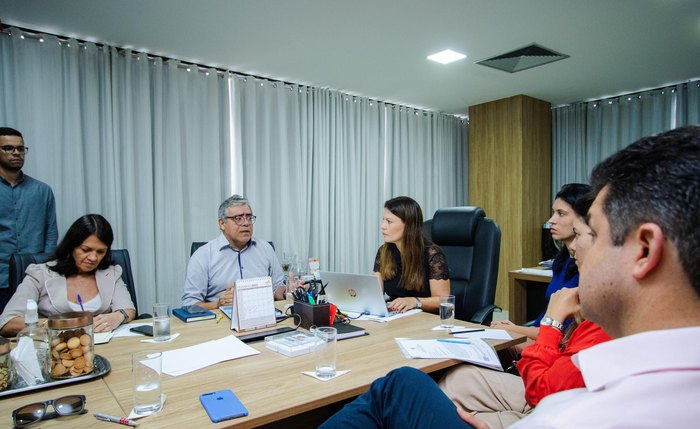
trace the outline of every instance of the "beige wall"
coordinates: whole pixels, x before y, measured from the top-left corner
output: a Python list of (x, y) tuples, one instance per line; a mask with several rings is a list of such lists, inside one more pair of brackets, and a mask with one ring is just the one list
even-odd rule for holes
[(540, 237), (542, 225), (549, 217), (551, 202), (551, 117), (550, 103), (522, 95), (507, 98), (469, 107), (469, 205), (481, 206), (488, 216), (500, 225), (502, 236), (496, 304), (506, 309), (508, 305), (508, 271), (522, 267), (533, 266), (541, 259)]

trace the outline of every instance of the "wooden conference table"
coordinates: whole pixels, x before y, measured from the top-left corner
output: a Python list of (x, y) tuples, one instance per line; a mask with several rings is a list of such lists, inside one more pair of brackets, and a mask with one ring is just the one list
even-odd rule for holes
[[(420, 339), (449, 337), (444, 331), (431, 331), (440, 322), (436, 314), (420, 313), (386, 323), (354, 320), (353, 324), (364, 327), (370, 335), (339, 341), (337, 347), (337, 366), (338, 370), (351, 369), (349, 373), (324, 383), (301, 373), (314, 369), (313, 354), (307, 354), (291, 358), (267, 349), (262, 341), (250, 344), (261, 354), (224, 362), (176, 377), (162, 375), (162, 391), (167, 397), (162, 412), (138, 420), (141, 428), (204, 427), (222, 428), (227, 427), (245, 428), (265, 426), (272, 427), (315, 427), (334, 411), (333, 407), (366, 391), (372, 381), (401, 366), (410, 366), (429, 373), (457, 365), (459, 361), (447, 359), (405, 359), (394, 340), (398, 337)], [(85, 394), (90, 415), (70, 416), (40, 422), (36, 427), (47, 428), (97, 427), (108, 428), (111, 423), (98, 421), (90, 414), (100, 412), (121, 417), (126, 416), (132, 407), (131, 354), (138, 350), (153, 349), (163, 351), (190, 346), (231, 335), (230, 320), (224, 317), (218, 325), (214, 319), (186, 324), (173, 317), (170, 331), (181, 335), (174, 341), (162, 344), (142, 343), (139, 337), (113, 338), (109, 343), (96, 346), (96, 353), (107, 358), (111, 364), (112, 371), (102, 378), (52, 389), (47, 389), (9, 397), (1, 401), (0, 427), (11, 426), (10, 412), (20, 406), (34, 402), (40, 402), (72, 394)], [(230, 388), (248, 409), (249, 416), (215, 424), (211, 422), (199, 401), (199, 394)], [(518, 336), (510, 341), (489, 341), (498, 350), (523, 342), (525, 337)], [(288, 319), (279, 325), (292, 325), (292, 319)], [(458, 321), (458, 325), (477, 326), (464, 322)]]

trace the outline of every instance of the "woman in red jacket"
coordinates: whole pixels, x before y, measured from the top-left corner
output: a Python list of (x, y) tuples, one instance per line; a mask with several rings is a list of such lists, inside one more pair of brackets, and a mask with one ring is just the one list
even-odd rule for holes
[[(448, 372), (439, 383), (446, 395), (461, 408), (472, 413), (492, 429), (508, 427), (529, 413), (546, 395), (565, 390), (584, 387), (584, 382), (580, 372), (570, 359), (577, 352), (610, 339), (595, 323), (581, 319), (579, 311), (578, 288), (563, 288), (552, 295), (540, 327), (540, 332), (534, 344), (525, 349), (517, 365), (521, 377), (470, 365), (461, 365)], [(574, 222), (575, 237), (572, 247), (577, 263), (581, 261), (590, 245), (591, 231), (583, 220), (593, 200), (585, 198), (576, 203), (574, 208), (578, 215)], [(569, 318), (574, 318), (575, 322), (571, 323), (566, 332), (562, 332), (562, 323)]]

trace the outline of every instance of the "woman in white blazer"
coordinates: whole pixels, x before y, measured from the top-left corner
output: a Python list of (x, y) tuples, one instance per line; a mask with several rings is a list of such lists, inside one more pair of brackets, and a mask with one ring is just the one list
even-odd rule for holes
[(31, 264), (26, 271), (26, 276), (6, 306), (0, 318), (0, 333), (5, 336), (13, 336), (25, 326), (24, 318), (27, 300), (32, 299), (37, 302), (39, 317), (45, 317), (73, 311), (90, 311), (94, 314), (93, 324), (95, 332), (107, 332), (133, 319), (136, 311), (127, 288), (121, 277), (122, 270), (120, 266), (111, 264), (110, 250), (113, 239), (113, 233), (110, 225), (104, 217), (98, 214), (89, 214), (81, 217), (72, 224), (49, 261), (43, 264)]

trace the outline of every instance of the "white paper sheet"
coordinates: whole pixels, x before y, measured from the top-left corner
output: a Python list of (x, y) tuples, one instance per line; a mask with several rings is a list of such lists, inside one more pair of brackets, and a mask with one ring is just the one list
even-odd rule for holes
[(481, 339), (469, 340), (471, 341), (445, 339), (435, 340), (427, 340), (395, 339), (404, 355), (408, 358), (432, 358), (455, 359), (470, 363), (502, 371), (503, 370), (495, 350)]
[[(484, 339), (505, 340), (507, 341), (513, 339), (507, 331), (500, 329), (483, 329), (485, 330), (474, 332), (462, 333), (454, 334), (453, 337), (455, 338)], [(464, 328), (460, 330), (466, 330), (470, 328)]]
[(457, 326), (447, 327), (443, 327), (439, 325), (436, 326), (431, 329), (434, 331), (443, 331), (462, 330), (470, 329), (463, 326)]
[(332, 377), (325, 378), (321, 378), (316, 375), (315, 371), (303, 371), (302, 374), (306, 375), (321, 381), (325, 382), (341, 376), (351, 371), (349, 370), (337, 370), (335, 375)]
[(139, 340), (142, 342), (159, 344), (171, 342), (173, 341), (180, 336), (180, 333), (172, 333), (168, 339), (166, 340), (156, 340), (151, 338), (143, 339)]
[(554, 271), (545, 269), (527, 268), (522, 268), (516, 271), (526, 274), (538, 275), (543, 276), (553, 276), (553, 272)]
[(109, 331), (111, 332), (94, 333), (94, 343), (95, 345), (99, 344), (108, 343), (114, 335), (114, 331)]
[(360, 318), (360, 313), (352, 312), (344, 312), (351, 318), (357, 320), (365, 320), (379, 322), (383, 323), (392, 321), (404, 317), (420, 313), (423, 310), (419, 309), (412, 309), (402, 313), (398, 313), (392, 316), (384, 317), (377, 316), (371, 315), (362, 315)]
[(259, 354), (259, 351), (247, 345), (233, 335), (219, 339), (184, 348), (163, 352), (162, 361), (162, 372), (172, 376), (178, 376), (184, 374), (221, 362), (252, 355)]

